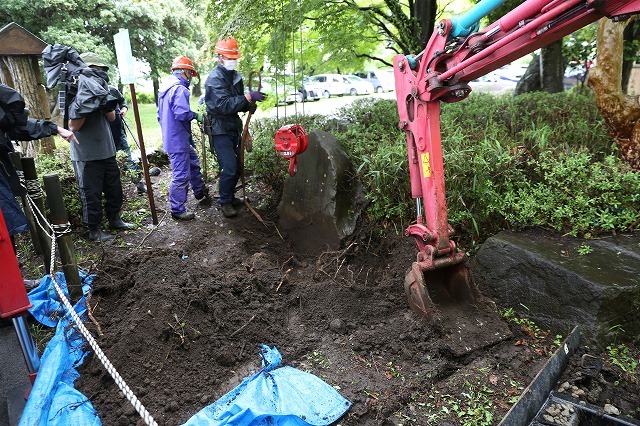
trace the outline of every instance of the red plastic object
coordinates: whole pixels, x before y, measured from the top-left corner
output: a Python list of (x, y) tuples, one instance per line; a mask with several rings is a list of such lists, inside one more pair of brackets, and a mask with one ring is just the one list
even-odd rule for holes
[(297, 156), (305, 151), (308, 145), (308, 136), (302, 126), (297, 124), (290, 124), (282, 127), (277, 131), (274, 139), (276, 151), (285, 158), (290, 160), (289, 169), (289, 175), (294, 176), (297, 171)]
[(0, 275), (0, 318), (8, 318), (20, 316), (32, 306), (28, 298), (16, 257), (10, 238), (2, 212), (0, 210), (0, 269), (2, 272)]

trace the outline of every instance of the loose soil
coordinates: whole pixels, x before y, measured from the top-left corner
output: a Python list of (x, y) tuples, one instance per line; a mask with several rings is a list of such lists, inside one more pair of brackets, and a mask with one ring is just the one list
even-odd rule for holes
[[(338, 423), (342, 425), (472, 425), (497, 424), (553, 352), (553, 334), (536, 335), (531, 329), (503, 320), (494, 304), (483, 298), (475, 305), (442, 306), (437, 320), (428, 323), (409, 310), (403, 287), (403, 278), (417, 251), (411, 239), (362, 225), (340, 250), (303, 253), (295, 249), (294, 236), (281, 235), (273, 208), (256, 208), (266, 224), (262, 224), (245, 207), (237, 218), (225, 219), (216, 207), (201, 207), (192, 199), (187, 207), (197, 213), (196, 221), (181, 222), (170, 219), (166, 194), (156, 194), (160, 223), (156, 228), (150, 224), (120, 235), (113, 243), (88, 245), (97, 259), (91, 271), (96, 274), (90, 303), (95, 323), (88, 322), (102, 349), (132, 390), (160, 425), (179, 425), (240, 383), (245, 376), (260, 368), (259, 345), (276, 346), (283, 356), (283, 364), (310, 372), (336, 388), (353, 406)], [(86, 360), (76, 385), (92, 401), (104, 425), (144, 425), (96, 357)], [(612, 366), (605, 366), (607, 374), (597, 381), (602, 391), (591, 399), (611, 402), (628, 415), (639, 405), (637, 385), (612, 387), (621, 377)], [(563, 381), (580, 384), (578, 364)], [(258, 206), (262, 195), (251, 193), (252, 205)], [(167, 179), (165, 170), (159, 179)]]

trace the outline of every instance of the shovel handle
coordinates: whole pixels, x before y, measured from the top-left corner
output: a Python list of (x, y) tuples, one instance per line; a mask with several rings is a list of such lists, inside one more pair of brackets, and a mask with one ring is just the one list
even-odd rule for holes
[(252, 92), (252, 83), (255, 77), (257, 77), (258, 82), (257, 91), (261, 91), (261, 73), (258, 71), (252, 71), (249, 73), (247, 86), (250, 92), (251, 90)]

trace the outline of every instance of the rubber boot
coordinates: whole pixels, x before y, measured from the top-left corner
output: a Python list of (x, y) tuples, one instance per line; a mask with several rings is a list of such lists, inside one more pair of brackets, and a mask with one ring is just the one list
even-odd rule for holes
[(225, 217), (230, 218), (236, 216), (238, 212), (237, 211), (232, 205), (230, 202), (229, 204), (225, 204), (221, 205), (221, 210), (222, 212)]
[(103, 242), (111, 240), (115, 238), (115, 236), (111, 234), (104, 232), (101, 228), (99, 224), (97, 225), (88, 225), (89, 229), (89, 240), (99, 242)]
[(118, 214), (108, 220), (109, 226), (110, 229), (123, 230), (128, 230), (135, 229), (135, 225), (123, 221), (121, 218), (120, 214)]
[(206, 186), (204, 186), (201, 192), (197, 194), (194, 194), (195, 198), (200, 201), (199, 202), (198, 204), (202, 206), (210, 206), (212, 202), (211, 198), (209, 195), (209, 188)]
[(172, 213), (172, 217), (175, 219), (184, 221), (191, 220), (195, 218), (195, 214), (192, 212), (185, 211), (181, 213)]

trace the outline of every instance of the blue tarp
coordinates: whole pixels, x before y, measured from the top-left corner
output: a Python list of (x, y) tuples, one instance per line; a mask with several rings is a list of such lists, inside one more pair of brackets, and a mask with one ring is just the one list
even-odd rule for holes
[[(45, 325), (56, 328), (55, 334), (48, 344), (41, 358), (39, 371), (18, 426), (61, 426), (65, 425), (84, 426), (99, 426), (101, 423), (94, 408), (88, 399), (73, 387), (73, 383), (79, 376), (76, 368), (81, 365), (86, 355), (84, 338), (76, 328), (73, 321), (66, 311), (54, 289), (51, 277), (47, 275), (41, 280), (40, 284), (29, 293), (29, 298), (33, 306), (29, 311), (37, 321)], [(83, 294), (87, 295), (94, 277), (81, 270), (80, 275), (83, 282)], [(85, 296), (73, 306), (81, 318), (86, 315)], [(65, 277), (62, 273), (56, 273), (56, 281), (68, 298), (68, 294)]]
[[(185, 426), (216, 426), (221, 425), (248, 426), (312, 426), (329, 425), (341, 417), (352, 404), (329, 385), (313, 375), (290, 367), (277, 368), (283, 359), (277, 349), (262, 345), (262, 370), (246, 379), (237, 387), (189, 419)], [(57, 329), (42, 355), (36, 381), (26, 405), (19, 426), (100, 426), (101, 422), (96, 411), (89, 400), (72, 386), (79, 375), (76, 368), (80, 366), (87, 354), (84, 338), (75, 326), (55, 292), (50, 276), (45, 276), (38, 286), (28, 294), (32, 305), (31, 314), (43, 324)], [(85, 272), (81, 272), (84, 295), (88, 294), (93, 278)], [(81, 319), (86, 316), (85, 296), (74, 307)], [(64, 292), (68, 294), (64, 275), (58, 272), (55, 279)]]
[(352, 404), (345, 399), (332, 387), (313, 375), (290, 367), (276, 368), (283, 361), (278, 349), (262, 345), (261, 353), (263, 369), (254, 375), (247, 378), (238, 386), (215, 402), (192, 417), (184, 426), (212, 426), (235, 425), (272, 426), (317, 426), (331, 424), (342, 416)]

